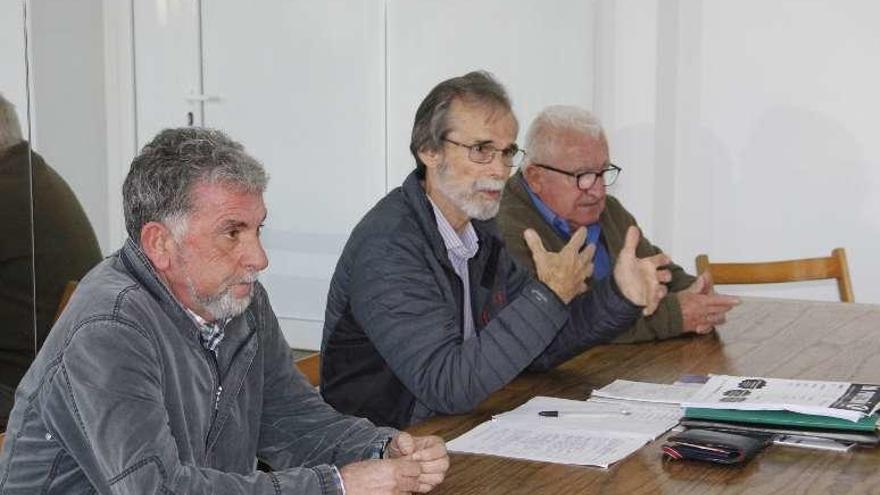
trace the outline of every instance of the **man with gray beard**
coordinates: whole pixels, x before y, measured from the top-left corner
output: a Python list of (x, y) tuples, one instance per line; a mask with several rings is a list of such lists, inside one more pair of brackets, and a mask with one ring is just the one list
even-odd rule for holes
[[(259, 234), (267, 214), (262, 195), (268, 180), (261, 165), (225, 134), (208, 128), (165, 129), (135, 157), (123, 187), (126, 227), (130, 237), (121, 249), (98, 265), (83, 279), (19, 387), (0, 461), (0, 494), (146, 494), (277, 494), (352, 495), (427, 492), (442, 481), (449, 463), (443, 441), (437, 437), (415, 437), (334, 411), (297, 370), (266, 294), (256, 275), (269, 265)], [(258, 457), (272, 468), (271, 472), (256, 471)]]
[(663, 254), (639, 260), (634, 254), (640, 233), (634, 228), (629, 232), (611, 276), (587, 293), (584, 281), (592, 269), (593, 245), (582, 250), (586, 232), (581, 228), (559, 253), (547, 252), (533, 230), (525, 234), (537, 267), (536, 279), (510, 257), (494, 226), (503, 188), (521, 151), (515, 143), (518, 127), (505, 89), (486, 72), (474, 72), (439, 83), (423, 100), (416, 113), (410, 147), (417, 169), (373, 208), (354, 229), (338, 263), (329, 290), (322, 342), (321, 391), (327, 401), (341, 411), (371, 419), (375, 424), (402, 427), (438, 414), (464, 414), (527, 368), (541, 370), (551, 368), (591, 346), (612, 340), (643, 314), (651, 314), (664, 294), (670, 272), (659, 268), (670, 261)]

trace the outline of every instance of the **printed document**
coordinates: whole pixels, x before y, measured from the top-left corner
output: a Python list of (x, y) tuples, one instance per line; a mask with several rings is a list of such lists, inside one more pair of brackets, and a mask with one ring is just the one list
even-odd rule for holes
[(649, 440), (643, 437), (633, 436), (619, 436), (602, 432), (569, 431), (552, 429), (534, 428), (524, 423), (491, 420), (478, 426), (469, 432), (448, 443), (447, 447), (452, 452), (479, 454), (555, 463), (598, 466), (604, 468), (636, 451)]
[(798, 413), (835, 417), (852, 421), (856, 421), (876, 411), (880, 402), (880, 385), (840, 382), (797, 380), (719, 375), (711, 375), (705, 385), (687, 401), (682, 404), (683, 407), (722, 409), (761, 410), (786, 410)]
[(582, 401), (545, 397), (536, 397), (516, 409), (499, 415), (447, 444), (448, 449), (453, 452), (491, 455), (548, 462), (605, 467), (627, 456), (673, 427), (681, 417), (681, 409), (676, 405), (597, 399)]

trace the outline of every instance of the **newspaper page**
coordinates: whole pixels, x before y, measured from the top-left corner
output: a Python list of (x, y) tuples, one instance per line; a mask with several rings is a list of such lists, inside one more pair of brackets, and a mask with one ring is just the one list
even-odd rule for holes
[(705, 385), (687, 401), (682, 403), (683, 407), (723, 409), (758, 410), (786, 410), (798, 413), (828, 416), (855, 421), (875, 412), (880, 404), (880, 385), (843, 382), (798, 380), (720, 375), (711, 375)]

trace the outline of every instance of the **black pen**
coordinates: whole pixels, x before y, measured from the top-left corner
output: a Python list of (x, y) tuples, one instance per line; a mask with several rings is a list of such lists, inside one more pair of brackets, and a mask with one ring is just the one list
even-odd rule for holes
[(622, 410), (616, 411), (569, 411), (549, 410), (539, 411), (537, 415), (544, 417), (550, 417), (554, 418), (563, 417), (611, 417), (626, 416), (632, 414), (629, 410)]

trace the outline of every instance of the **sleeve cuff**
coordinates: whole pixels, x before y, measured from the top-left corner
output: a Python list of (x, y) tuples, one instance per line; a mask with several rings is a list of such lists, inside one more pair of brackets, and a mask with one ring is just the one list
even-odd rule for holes
[(346, 495), (346, 491), (342, 477), (340, 472), (337, 466), (333, 465), (335, 466), (332, 466), (334, 475), (336, 476), (338, 485), (340, 487), (342, 495)]
[(534, 279), (526, 284), (521, 293), (523, 295), (530, 300), (547, 316), (552, 320), (557, 328), (561, 326), (569, 319), (569, 308), (547, 285), (537, 279)]
[(320, 465), (312, 468), (316, 473), (320, 481), (322, 493), (328, 495), (345, 495), (345, 489), (340, 470), (334, 465)]

